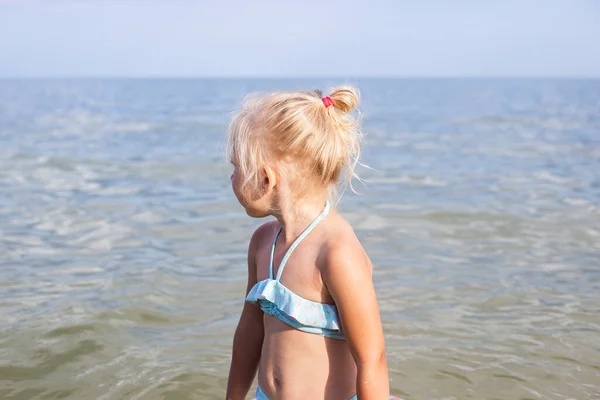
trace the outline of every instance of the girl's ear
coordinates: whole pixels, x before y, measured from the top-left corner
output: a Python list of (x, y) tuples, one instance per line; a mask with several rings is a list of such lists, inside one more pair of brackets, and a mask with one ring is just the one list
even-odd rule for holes
[(263, 193), (268, 193), (276, 186), (278, 178), (275, 170), (269, 166), (265, 166), (263, 169), (263, 173), (262, 190)]

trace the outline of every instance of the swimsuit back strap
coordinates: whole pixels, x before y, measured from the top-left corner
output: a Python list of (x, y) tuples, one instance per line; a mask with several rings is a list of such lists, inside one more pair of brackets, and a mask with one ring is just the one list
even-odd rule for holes
[(272, 247), (270, 255), (269, 273), (269, 277), (272, 281), (273, 277), (273, 265), (274, 255), (276, 244), (276, 242), (282, 231), (282, 227), (281, 227), (275, 236), (274, 240), (273, 241)]
[[(295, 249), (302, 241), (317, 225), (320, 222), (326, 217), (330, 209), (329, 201), (327, 202), (324, 208), (317, 218), (300, 234), (292, 244), (285, 254), (279, 266), (277, 275), (276, 280), (279, 281), (285, 266), (290, 256)], [(273, 261), (276, 243), (277, 240), (282, 231), (281, 227), (273, 242), (271, 253), (270, 266), (270, 278), (273, 279)]]

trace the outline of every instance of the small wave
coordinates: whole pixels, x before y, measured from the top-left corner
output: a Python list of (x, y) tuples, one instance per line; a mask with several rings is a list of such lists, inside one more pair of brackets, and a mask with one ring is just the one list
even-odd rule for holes
[(386, 184), (398, 184), (416, 186), (421, 186), (442, 187), (447, 186), (447, 182), (427, 176), (402, 175), (395, 177), (375, 177), (367, 179), (367, 183)]

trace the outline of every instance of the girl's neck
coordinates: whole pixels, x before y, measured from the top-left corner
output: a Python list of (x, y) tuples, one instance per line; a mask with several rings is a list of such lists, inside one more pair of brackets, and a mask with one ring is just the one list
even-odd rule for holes
[(273, 214), (282, 226), (282, 238), (287, 246), (304, 231), (318, 216), (323, 210), (326, 204), (326, 196), (320, 195), (307, 197), (298, 200), (290, 201), (280, 201), (285, 199), (281, 198), (278, 206), (278, 210)]

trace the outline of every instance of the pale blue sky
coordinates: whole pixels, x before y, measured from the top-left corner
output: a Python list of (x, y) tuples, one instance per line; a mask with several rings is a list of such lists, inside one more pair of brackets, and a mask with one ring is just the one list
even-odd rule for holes
[(338, 77), (377, 76), (544, 76), (600, 77), (600, 0), (497, 0), (451, 0), (371, 1), (313, 0), (294, 1), (256, 0), (118, 0), (0, 0), (0, 77), (95, 76), (325, 76)]

